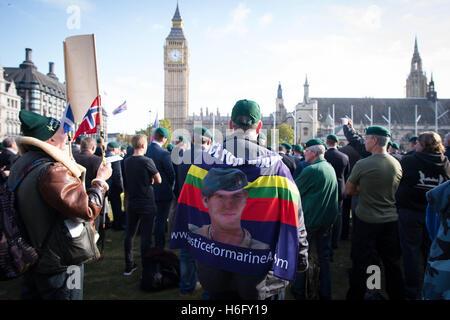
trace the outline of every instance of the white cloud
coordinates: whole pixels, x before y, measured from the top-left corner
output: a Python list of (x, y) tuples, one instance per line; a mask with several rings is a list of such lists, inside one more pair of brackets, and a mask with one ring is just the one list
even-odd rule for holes
[(65, 9), (69, 7), (74, 5), (80, 7), (81, 10), (90, 11), (94, 10), (95, 4), (90, 0), (37, 0), (40, 2), (54, 6), (58, 7), (62, 9)]
[(222, 31), (227, 34), (231, 33), (235, 33), (241, 35), (245, 34), (248, 30), (246, 25), (246, 21), (249, 14), (251, 10), (244, 5), (246, 4), (240, 3), (236, 9), (232, 11), (231, 17), (232, 15), (232, 20)]
[(271, 23), (273, 19), (273, 15), (271, 13), (267, 13), (263, 15), (259, 20), (259, 24), (262, 25), (267, 25)]
[(363, 31), (375, 31), (381, 28), (381, 19), (383, 11), (379, 6), (371, 5), (366, 8), (359, 8), (344, 6), (333, 6), (332, 9), (340, 20), (342, 22), (347, 25), (361, 29)]

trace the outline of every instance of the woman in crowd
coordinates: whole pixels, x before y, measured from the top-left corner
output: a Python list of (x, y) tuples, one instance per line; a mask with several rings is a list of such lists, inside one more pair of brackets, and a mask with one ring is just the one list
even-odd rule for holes
[(403, 255), (406, 297), (410, 299), (418, 299), (420, 287), (419, 288), (421, 274), (419, 271), (421, 252), (423, 255), (424, 266), (427, 258), (430, 246), (430, 241), (425, 222), (427, 201), (425, 194), (430, 190), (450, 179), (450, 167), (449, 160), (443, 154), (445, 150), (439, 135), (434, 132), (429, 131), (421, 134), (418, 138), (414, 153), (404, 156), (401, 161), (403, 176), (396, 194), (397, 205), (399, 216), (399, 232)]

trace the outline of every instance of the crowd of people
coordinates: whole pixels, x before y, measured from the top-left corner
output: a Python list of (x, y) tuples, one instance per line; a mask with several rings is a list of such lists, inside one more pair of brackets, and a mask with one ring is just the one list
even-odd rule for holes
[[(229, 124), (232, 134), (223, 141), (213, 141), (213, 136), (207, 128), (195, 127), (190, 141), (183, 136), (176, 137), (173, 144), (167, 144), (171, 133), (161, 126), (153, 131), (152, 139), (141, 133), (134, 135), (128, 148), (111, 141), (104, 147), (101, 139), (81, 137), (72, 143), (71, 154), (66, 152), (67, 138), (58, 120), (22, 110), (19, 115), (23, 137), (3, 139), (0, 156), (1, 182), (11, 187), (29, 166), (41, 161), (16, 190), (17, 208), (31, 244), (37, 248), (44, 248), (46, 234), (58, 216), (91, 221), (99, 235), (98, 245), (102, 254), (106, 229), (124, 230), (124, 276), (129, 276), (140, 267), (133, 257), (133, 240), (139, 232), (141, 256), (153, 247), (167, 249), (166, 236), (171, 234), (175, 224), (184, 223), (189, 232), (209, 241), (258, 251), (278, 247), (278, 240), (256, 239), (248, 225), (240, 224), (247, 205), (254, 196), (250, 191), (258, 178), (273, 177), (286, 183), (290, 199), (300, 195), (294, 211), (296, 263), (295, 277), (289, 281), (276, 276), (271, 268), (256, 275), (217, 267), (194, 255), (188, 244), (179, 248), (180, 270), (179, 295), (190, 295), (202, 286), (204, 299), (283, 299), (289, 283), (292, 295), (299, 300), (308, 299), (307, 272), (312, 255), (316, 255), (318, 262), (318, 298), (325, 300), (332, 299), (330, 263), (342, 240), (351, 240), (351, 268), (348, 274), (349, 288), (346, 299), (359, 300), (381, 297), (378, 291), (367, 288), (368, 266), (382, 266), (385, 279), (385, 290), (391, 300), (450, 299), (450, 236), (448, 232), (450, 214), (450, 132), (443, 139), (436, 133), (429, 130), (411, 138), (408, 152), (401, 153), (398, 144), (391, 141), (391, 132), (382, 126), (371, 126), (362, 133), (357, 132), (349, 119), (342, 119), (345, 142), (332, 133), (323, 140), (315, 138), (293, 146), (284, 141), (276, 152), (266, 145), (267, 138), (261, 131), (262, 126), (259, 104), (249, 100), (239, 100), (234, 107)], [(83, 289), (71, 289), (63, 285), (69, 276), (65, 269), (47, 270), (54, 261), (41, 261), (23, 277), (21, 294), (23, 299), (83, 299)], [(185, 205), (185, 198), (198, 197), (197, 205), (208, 214), (208, 225), (183, 220), (190, 208)], [(219, 148), (226, 159), (244, 159), (232, 168), (225, 167), (216, 154), (213, 162), (208, 162), (214, 148)], [(261, 212), (252, 212), (252, 219), (285, 214), (282, 206), (263, 208)], [(284, 192), (276, 182), (265, 189), (264, 198), (281, 198)], [(252, 162), (265, 157), (272, 161), (265, 171)], [(271, 227), (277, 235), (285, 230), (281, 223)], [(109, 163), (102, 161), (118, 155), (123, 159)], [(198, 193), (188, 186), (196, 183), (199, 189)]]

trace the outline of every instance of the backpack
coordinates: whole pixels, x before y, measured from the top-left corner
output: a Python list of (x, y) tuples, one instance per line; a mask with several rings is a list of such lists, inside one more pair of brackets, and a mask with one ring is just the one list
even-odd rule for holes
[(15, 196), (14, 191), (26, 175), (33, 169), (45, 161), (45, 159), (39, 159), (32, 164), (24, 171), (11, 189), (9, 189), (6, 183), (0, 186), (0, 281), (13, 279), (19, 277), (32, 267), (37, 262), (39, 257), (37, 251), (28, 242), (25, 237), (26, 233), (22, 222), (15, 206)]
[(169, 288), (176, 287), (179, 285), (180, 275), (179, 271), (180, 266), (178, 257), (172, 252), (157, 247), (147, 250), (142, 258), (143, 271), (140, 286), (142, 290), (151, 292), (163, 290)]

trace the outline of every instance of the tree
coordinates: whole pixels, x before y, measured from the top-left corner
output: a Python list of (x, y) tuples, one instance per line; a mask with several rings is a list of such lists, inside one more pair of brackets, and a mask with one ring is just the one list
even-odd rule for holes
[[(278, 134), (277, 132), (278, 138), (278, 145), (279, 145), (284, 142), (286, 142), (290, 144), (293, 144), (294, 138), (294, 130), (288, 124), (284, 123), (283, 123), (276, 127)], [(272, 145), (272, 128), (270, 128), (266, 131), (268, 131), (267, 138), (267, 145), (270, 146)], [(279, 150), (275, 150), (273, 151), (277, 151)]]

